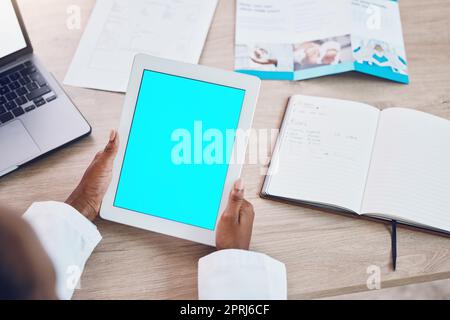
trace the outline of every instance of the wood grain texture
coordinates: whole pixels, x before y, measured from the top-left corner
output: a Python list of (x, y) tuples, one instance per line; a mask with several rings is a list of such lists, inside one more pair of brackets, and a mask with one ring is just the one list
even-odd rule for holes
[[(264, 168), (256, 165), (247, 165), (244, 170), (248, 198), (254, 203), (257, 214), (252, 245), (253, 250), (264, 252), (285, 263), (288, 271), (289, 297), (295, 299), (324, 297), (367, 290), (367, 266), (376, 265), (382, 269), (382, 288), (446, 278), (450, 278), (450, 239), (404, 228), (399, 228), (398, 271), (393, 273), (390, 266), (390, 233), (387, 225), (307, 208), (297, 207), (261, 199), (258, 195), (262, 185)], [(369, 103), (380, 108), (396, 106), (417, 109), (450, 119), (450, 2), (446, 0), (432, 0), (428, 1), (402, 0), (401, 10), (412, 83), (407, 86), (353, 73), (299, 82), (264, 81), (256, 112), (254, 128), (278, 128), (289, 96), (296, 94), (304, 94), (347, 99)], [(76, 299), (195, 299), (197, 295), (197, 260), (212, 251), (208, 247), (104, 221), (99, 221), (98, 226), (104, 238), (88, 262)], [(33, 201), (52, 200), (64, 200), (77, 183), (94, 154), (104, 146), (110, 129), (118, 126), (124, 95), (71, 87), (65, 87), (68, 93), (94, 128), (91, 136), (0, 180), (0, 202), (22, 213)], [(19, 2), (35, 51), (58, 80), (63, 80), (94, 4), (94, 0), (20, 0)], [(201, 64), (233, 70), (235, 2), (231, 0), (221, 0), (212, 25), (202, 58)], [(66, 28), (67, 7), (74, 4), (82, 8), (82, 30), (70, 30)]]

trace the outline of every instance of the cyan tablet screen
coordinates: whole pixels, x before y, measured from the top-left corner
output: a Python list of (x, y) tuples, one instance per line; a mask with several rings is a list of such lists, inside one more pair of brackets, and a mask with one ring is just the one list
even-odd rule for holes
[(128, 140), (121, 142), (127, 145), (113, 206), (210, 230), (214, 230), (227, 173), (235, 136), (245, 95), (244, 90), (171, 75), (152, 71), (145, 70), (143, 76)]

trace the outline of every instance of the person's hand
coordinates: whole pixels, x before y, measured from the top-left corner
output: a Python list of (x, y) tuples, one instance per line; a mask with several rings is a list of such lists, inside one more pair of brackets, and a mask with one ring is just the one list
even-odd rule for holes
[(232, 191), (231, 191), (228, 204), (220, 219), (216, 235), (216, 246), (218, 250), (231, 249), (242, 249), (247, 250), (249, 249), (253, 226), (254, 218), (254, 210), (251, 203), (244, 199), (244, 187), (243, 182), (240, 178), (235, 184)]
[(329, 49), (331, 50), (327, 50), (327, 51), (322, 59), (322, 63), (325, 64), (329, 65), (334, 63), (335, 62), (338, 55), (338, 51), (333, 49)]
[(112, 178), (113, 163), (117, 153), (119, 144), (119, 138), (116, 131), (111, 131), (110, 137), (105, 149), (97, 154), (85, 173), (80, 183), (66, 201), (66, 203), (70, 205), (91, 221), (95, 220), (99, 213), (102, 201), (108, 188)]

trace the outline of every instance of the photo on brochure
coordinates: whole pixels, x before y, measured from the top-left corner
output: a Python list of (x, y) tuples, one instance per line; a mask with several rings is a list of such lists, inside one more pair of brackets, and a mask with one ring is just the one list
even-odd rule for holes
[(344, 36), (332, 37), (326, 39), (302, 42), (293, 45), (294, 59), (294, 71), (296, 71), (324, 66), (335, 65), (353, 61), (353, 58), (351, 44), (351, 35), (346, 35)]
[(294, 54), (292, 44), (269, 44), (259, 43), (257, 44), (244, 44), (236, 46), (236, 67), (239, 69), (244, 69), (266, 71), (291, 72), (293, 71), (293, 64)]
[(325, 39), (309, 41), (293, 44), (241, 44), (236, 46), (236, 69), (242, 69), (268, 71), (291, 72), (323, 66), (337, 65), (346, 62), (352, 62), (353, 59), (350, 34), (345, 36), (333, 37)]

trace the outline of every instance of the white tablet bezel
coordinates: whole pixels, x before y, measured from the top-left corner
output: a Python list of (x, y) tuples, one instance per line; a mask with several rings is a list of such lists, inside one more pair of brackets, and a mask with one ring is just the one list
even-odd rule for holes
[[(103, 201), (100, 214), (103, 219), (192, 241), (212, 246), (215, 246), (215, 232), (219, 219), (227, 204), (229, 194), (235, 181), (240, 177), (243, 163), (231, 163), (229, 166), (217, 218), (215, 230), (213, 231), (161, 218), (147, 214), (140, 213), (129, 210), (118, 208), (113, 206), (127, 144), (144, 70), (149, 70), (164, 73), (241, 89), (246, 91), (239, 122), (238, 128), (248, 132), (251, 128), (261, 83), (258, 78), (251, 76), (198, 65), (183, 63), (140, 54), (135, 57), (126, 96), (119, 129), (119, 134), (121, 143), (114, 165), (112, 182)], [(234, 142), (232, 159), (245, 159), (245, 155), (248, 139), (244, 142), (240, 141), (239, 149)], [(245, 148), (241, 147), (245, 144)]]

